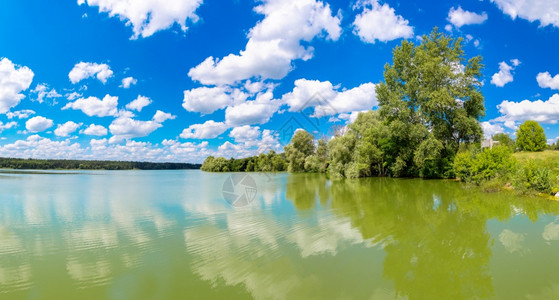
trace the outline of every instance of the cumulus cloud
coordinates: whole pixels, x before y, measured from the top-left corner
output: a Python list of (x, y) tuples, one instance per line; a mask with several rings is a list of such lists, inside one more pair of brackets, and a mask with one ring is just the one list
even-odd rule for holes
[(280, 151), (282, 148), (278, 138), (278, 134), (272, 131), (273, 130), (262, 130), (262, 134), (251, 139), (241, 140), (234, 143), (227, 141), (218, 147), (217, 152), (219, 156), (240, 158), (252, 156), (262, 153), (267, 153), (272, 150), (276, 151)]
[(7, 116), (9, 120), (10, 119), (16, 118), (21, 119), (26, 119), (30, 116), (36, 113), (32, 110), (19, 110), (21, 111), (7, 112), (6, 115)]
[(123, 78), (121, 82), (123, 83), (119, 86), (126, 89), (130, 88), (131, 85), (133, 85), (137, 84), (137, 79), (136, 79), (132, 77), (125, 77), (127, 78)]
[(235, 142), (244, 142), (254, 140), (260, 136), (260, 131), (258, 126), (252, 127), (248, 125), (233, 128), (229, 134), (230, 137), (234, 138)]
[(110, 139), (110, 143), (117, 143), (122, 141), (128, 139), (147, 136), (157, 129), (163, 126), (162, 124), (154, 121), (143, 121), (137, 120), (127, 117), (119, 117), (112, 122), (109, 126), (109, 130), (113, 135)]
[(529, 22), (539, 21), (542, 26), (546, 26), (551, 25), (555, 27), (559, 27), (559, 7), (556, 1), (544, 0), (533, 0), (529, 1), (523, 0), (490, 0), (495, 3), (503, 13), (508, 14), (514, 21), (517, 17), (531, 21)]
[(113, 72), (107, 64), (101, 64), (86, 62), (78, 62), (73, 68), (68, 75), (69, 78), (72, 83), (75, 84), (83, 80), (88, 78), (95, 77), (99, 80), (104, 84), (107, 82), (107, 79), (113, 77)]
[(231, 126), (237, 126), (257, 124), (262, 124), (267, 122), (279, 109), (282, 104), (280, 100), (274, 100), (271, 90), (257, 95), (255, 100), (249, 100), (233, 106), (227, 107), (225, 114), (226, 123)]
[(67, 93), (66, 92), (65, 96), (68, 100), (72, 101), (79, 98), (83, 96), (82, 94), (74, 91), (75, 92)]
[(526, 100), (518, 102), (514, 102), (506, 100), (500, 103), (497, 107), (502, 116), (495, 119), (495, 121), (512, 123), (513, 122), (522, 122), (526, 120), (534, 120), (541, 123), (556, 124), (559, 119), (559, 94), (555, 94), (545, 101), (541, 100), (532, 101)]
[(208, 142), (194, 143), (189, 142), (183, 143), (170, 140), (164, 140), (161, 144), (145, 142), (138, 142), (130, 140), (123, 144), (110, 144), (108, 139), (91, 139), (89, 146), (83, 146), (68, 139), (57, 141), (35, 135), (31, 135), (25, 139), (19, 140), (9, 144), (0, 145), (0, 156), (5, 157), (56, 159), (92, 159), (115, 160), (138, 161), (179, 162), (201, 162), (209, 155), (218, 155), (215, 151), (207, 149)]
[(401, 38), (409, 38), (413, 37), (413, 27), (408, 25), (409, 22), (401, 16), (395, 14), (395, 10), (387, 4), (380, 5), (377, 0), (364, 0), (359, 2), (354, 7), (354, 9), (358, 9), (363, 8), (363, 11), (357, 15), (353, 23), (354, 33), (358, 35), (362, 41), (373, 44), (377, 41), (385, 42)]
[(537, 77), (536, 78), (538, 83), (541, 88), (548, 88), (552, 89), (559, 90), (559, 74), (556, 75), (552, 77), (550, 73), (548, 72), (544, 72), (542, 73), (538, 73)]
[(13, 121), (9, 122), (5, 124), (4, 123), (0, 121), (0, 133), (4, 131), (6, 129), (10, 129), (17, 126), (18, 125), (17, 122)]
[(481, 122), (482, 129), (486, 138), (489, 138), (498, 133), (502, 133), (504, 132), (504, 128), (499, 124), (497, 124), (489, 122)]
[(69, 121), (63, 124), (59, 124), (55, 130), (54, 129), (54, 133), (56, 136), (65, 137), (69, 136), (69, 135), (77, 130), (81, 125), (76, 123), (72, 121)]
[(158, 31), (170, 28), (175, 24), (179, 25), (182, 31), (187, 32), (187, 21), (194, 23), (199, 19), (195, 12), (204, 0), (168, 0), (164, 1), (158, 0), (141, 0), (137, 1), (119, 0), (78, 0), (78, 5), (85, 4), (92, 6), (97, 6), (100, 12), (106, 12), (112, 17), (118, 17), (121, 21), (125, 21), (128, 26), (132, 26), (133, 33), (132, 40), (141, 37), (149, 37)]
[(485, 22), (488, 18), (487, 12), (483, 12), (480, 14), (464, 10), (460, 7), (459, 5), (457, 9), (453, 7), (449, 10), (447, 20), (457, 28), (459, 28), (465, 25), (477, 24), (481, 24)]
[(79, 143), (71, 143), (69, 139), (62, 141), (53, 141), (47, 138), (40, 137), (39, 135), (32, 135), (23, 140), (18, 140), (13, 143), (0, 146), (0, 156), (24, 158), (56, 158), (60, 159), (65, 158), (87, 158), (82, 155), (84, 152)]
[(300, 79), (295, 81), (295, 86), (292, 92), (283, 95), (282, 99), (289, 107), (289, 111), (301, 111), (308, 107), (314, 107), (314, 116), (319, 117), (344, 113), (350, 113), (354, 111), (370, 110), (379, 103), (376, 98), (375, 85), (372, 83), (366, 83), (352, 89), (346, 90), (341, 90), (339, 86), (335, 86), (328, 81), (309, 80), (305, 79)]
[(118, 143), (124, 140), (128, 140), (134, 138), (147, 136), (157, 129), (161, 127), (163, 122), (169, 119), (174, 119), (176, 116), (158, 110), (155, 114), (152, 120), (144, 121), (132, 119), (133, 115), (127, 111), (123, 111), (119, 113), (119, 117), (112, 122), (109, 126), (109, 130), (113, 135), (109, 140), (110, 143)]
[(107, 94), (102, 100), (96, 97), (81, 98), (76, 100), (77, 101), (67, 103), (62, 109), (64, 110), (69, 109), (80, 110), (89, 116), (96, 116), (100, 117), (113, 116), (118, 116), (118, 111), (117, 107), (118, 103), (118, 97), (114, 96), (111, 96)]
[(212, 120), (209, 120), (202, 124), (194, 124), (183, 130), (183, 131), (180, 135), (181, 138), (188, 139), (212, 139), (217, 137), (226, 131), (229, 127), (225, 123), (221, 122), (216, 122)]
[(150, 98), (143, 96), (139, 95), (136, 99), (126, 105), (126, 108), (131, 110), (135, 110), (139, 112), (146, 106), (152, 103), (152, 101)]
[[(54, 89), (49, 89), (49, 87), (45, 84), (39, 84), (32, 90), (31, 91), (32, 93), (36, 94), (36, 96), (35, 100), (40, 103), (43, 103), (45, 99), (52, 99), (61, 97), (61, 95)], [(52, 103), (56, 105), (56, 102)]]
[(25, 97), (21, 92), (27, 90), (31, 84), (34, 74), (28, 67), (16, 65), (6, 58), (2, 58), (0, 61), (0, 113), (3, 114), (8, 112), (13, 107), (19, 104), (21, 100)]
[(153, 118), (154, 121), (158, 123), (162, 123), (167, 120), (174, 119), (177, 117), (173, 115), (172, 114), (163, 112), (164, 111), (157, 110)]
[(47, 129), (53, 126), (54, 124), (52, 120), (41, 116), (37, 116), (27, 120), (26, 124), (26, 128), (29, 132), (33, 132), (33, 133), (45, 131)]
[(87, 135), (98, 136), (103, 136), (107, 135), (108, 131), (107, 130), (104, 126), (100, 125), (92, 124), (84, 130), (83, 129), (83, 133)]
[(517, 59), (512, 59), (511, 61), (511, 65), (510, 65), (505, 62), (504, 61), (499, 63), (499, 72), (496, 73), (492, 76), (491, 83), (498, 87), (502, 87), (508, 83), (512, 82), (514, 80), (512, 70), (513, 72), (516, 68), (521, 62)]
[(253, 10), (259, 14), (264, 15), (264, 19), (260, 21), (248, 33), (248, 41), (244, 50), (237, 54), (231, 54), (221, 59), (209, 57), (200, 64), (189, 71), (188, 75), (193, 79), (207, 85), (215, 85), (232, 84), (236, 82), (254, 77), (261, 79), (282, 79), (293, 68), (292, 61), (298, 59), (307, 60), (313, 57), (313, 48), (302, 44), (301, 42), (310, 42), (318, 36), (325, 36), (331, 40), (337, 40), (341, 35), (340, 17), (333, 16), (329, 5), (321, 1), (313, 0), (265, 0)]
[(183, 108), (190, 112), (198, 112), (204, 114), (210, 114), (217, 110), (222, 109), (229, 105), (233, 104), (233, 96), (229, 94), (229, 89), (225, 87), (200, 87), (184, 91)]

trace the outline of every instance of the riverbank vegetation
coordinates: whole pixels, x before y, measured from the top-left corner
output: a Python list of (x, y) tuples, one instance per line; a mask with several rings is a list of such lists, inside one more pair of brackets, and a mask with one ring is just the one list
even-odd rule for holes
[[(245, 171), (280, 170), (270, 159), (262, 161), (270, 155), (278, 159), (277, 166), (286, 166), (289, 172), (314, 172), (327, 173), (332, 178), (354, 178), (375, 176), (437, 178), (458, 179), (471, 184), (483, 186), (488, 190), (498, 190), (504, 188), (516, 189), (524, 193), (536, 192), (549, 194), (556, 191), (556, 180), (559, 170), (552, 170), (547, 164), (531, 160), (518, 159), (512, 154), (516, 151), (541, 151), (547, 147), (544, 130), (536, 121), (527, 121), (518, 128), (516, 141), (506, 134), (496, 134), (485, 149), (481, 148), (483, 135), (480, 120), (485, 114), (484, 99), (481, 92), (483, 60), (479, 55), (466, 60), (462, 47), (462, 39), (455, 39), (441, 33), (435, 28), (430, 35), (423, 37), (419, 46), (407, 40), (393, 50), (393, 63), (384, 65), (384, 82), (377, 84), (378, 109), (360, 113), (352, 123), (339, 130), (328, 140), (315, 140), (311, 134), (303, 130), (296, 131), (283, 155), (274, 153), (239, 160), (209, 157), (202, 166), (203, 171)], [(234, 168), (235, 163), (245, 167)], [(278, 163), (282, 158), (285, 164)]]
[(61, 169), (68, 170), (72, 169), (93, 170), (130, 170), (134, 169), (147, 170), (163, 170), (186, 169), (200, 169), (200, 164), (178, 163), (164, 163), (142, 162), (120, 161), (107, 161), (85, 160), (53, 160), (10, 158), (0, 158), (0, 168), (15, 169), (37, 169), (44, 170)]

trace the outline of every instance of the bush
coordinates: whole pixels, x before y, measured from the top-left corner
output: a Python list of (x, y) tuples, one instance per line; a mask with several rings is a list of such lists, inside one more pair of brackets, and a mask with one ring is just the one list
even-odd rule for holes
[(543, 193), (550, 194), (552, 191), (555, 182), (554, 181), (551, 170), (549, 168), (537, 165), (534, 161), (530, 160), (527, 163), (520, 167), (515, 178), (515, 186), (522, 191), (526, 192), (531, 190)]
[(471, 182), (479, 185), (480, 184), (498, 177), (502, 180), (509, 178), (513, 172), (516, 162), (516, 161), (512, 156), (511, 150), (505, 146), (497, 146), (491, 149), (487, 149), (477, 153), (472, 151), (461, 152), (456, 155), (453, 167), (454, 172), (459, 179), (466, 182)]

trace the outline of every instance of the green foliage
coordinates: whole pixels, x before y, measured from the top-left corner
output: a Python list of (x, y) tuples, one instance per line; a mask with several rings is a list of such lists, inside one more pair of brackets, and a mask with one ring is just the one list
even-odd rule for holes
[(459, 179), (466, 182), (470, 182), (476, 184), (480, 184), (498, 177), (503, 178), (508, 178), (512, 174), (515, 167), (516, 161), (512, 154), (511, 150), (505, 146), (497, 146), (490, 149), (486, 149), (480, 152), (470, 152), (470, 151), (458, 153), (454, 160), (454, 172)]
[(550, 194), (555, 183), (550, 169), (543, 166), (539, 166), (534, 160), (530, 160), (521, 166), (517, 172), (517, 175), (515, 179), (515, 187), (523, 191), (533, 190), (538, 192)]
[(512, 150), (513, 152), (516, 148), (516, 144), (514, 140), (508, 134), (504, 133), (499, 133), (492, 136), (492, 139), (499, 142), (499, 145), (505, 146)]
[(314, 153), (315, 147), (313, 142), (314, 138), (311, 134), (304, 130), (298, 130), (291, 139), (291, 143), (284, 148), (286, 157), (288, 164), (288, 170), (291, 172), (301, 172), (305, 171), (305, 164), (306, 158)]
[(355, 146), (357, 139), (353, 133), (350, 132), (345, 135), (337, 137), (333, 139), (329, 142), (329, 154), (330, 164), (329, 171), (330, 175), (336, 178), (346, 177), (346, 169), (348, 169), (348, 165), (354, 160), (354, 152)]
[(542, 151), (546, 148), (546, 144), (547, 140), (543, 129), (538, 122), (529, 120), (520, 125), (516, 133), (517, 139), (516, 143), (518, 148), (523, 151), (532, 151), (530, 152), (538, 151)]
[(222, 157), (215, 158), (212, 156), (207, 157), (201, 167), (201, 170), (209, 172), (276, 172), (285, 171), (287, 167), (287, 163), (283, 154), (276, 154), (273, 150), (266, 154), (263, 153), (257, 156), (239, 159), (232, 158), (228, 160)]
[[(485, 111), (481, 91), (482, 59), (479, 55), (466, 61), (462, 48), (462, 39), (454, 39), (444, 35), (435, 28), (429, 36), (424, 36), (421, 44), (416, 46), (411, 42), (405, 41), (393, 50), (393, 65), (386, 64), (384, 74), (385, 82), (378, 85), (377, 90), (381, 117), (388, 122), (389, 126), (395, 128), (390, 162), (392, 174), (396, 176), (413, 175), (410, 171), (418, 172), (411, 167), (415, 164), (420, 163), (418, 175), (438, 177), (448, 173), (452, 166), (453, 159), (461, 142), (475, 142), (481, 139), (482, 131), (478, 121)], [(422, 147), (435, 147), (439, 152), (440, 156), (428, 158), (415, 151), (428, 137), (427, 131), (440, 143), (434, 143), (432, 139)]]

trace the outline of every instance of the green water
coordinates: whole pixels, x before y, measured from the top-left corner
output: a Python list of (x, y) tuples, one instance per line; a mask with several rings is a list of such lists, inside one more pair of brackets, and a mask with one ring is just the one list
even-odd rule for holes
[(248, 206), (234, 208), (223, 199), (222, 186), (231, 174), (213, 174), (197, 171), (31, 172), (0, 172), (0, 299), (384, 299), (559, 299), (559, 203), (546, 200), (519, 197), (508, 194), (489, 194), (466, 188), (457, 182), (377, 178), (351, 181), (331, 182), (321, 175), (251, 174), (256, 184), (255, 200)]

